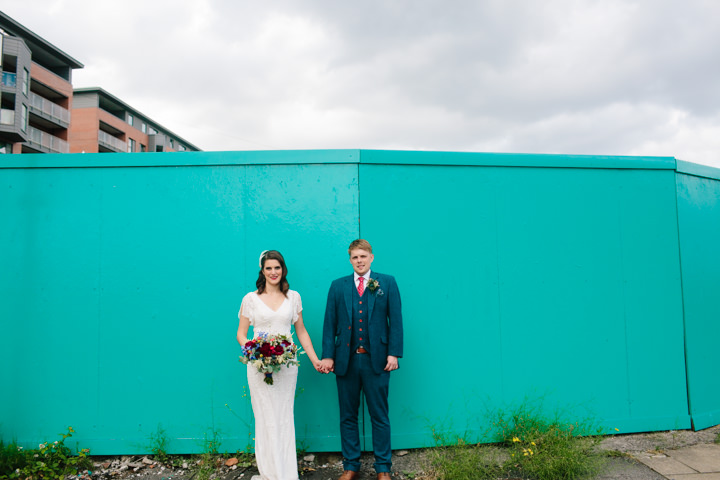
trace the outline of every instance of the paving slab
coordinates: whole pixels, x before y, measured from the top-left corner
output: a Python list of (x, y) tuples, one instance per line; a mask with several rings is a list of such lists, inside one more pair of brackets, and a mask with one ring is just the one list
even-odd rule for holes
[(593, 478), (593, 480), (667, 480), (667, 478), (643, 464), (631, 458), (621, 457), (614, 457), (609, 459), (602, 472)]
[(659, 473), (665, 476), (677, 474), (691, 474), (698, 473), (698, 471), (679, 461), (669, 456), (664, 455), (660, 456), (656, 455), (638, 455), (633, 458)]
[(667, 478), (671, 480), (720, 480), (720, 473), (699, 473), (689, 474), (673, 475)]
[(699, 473), (707, 473), (720, 472), (720, 445), (716, 444), (699, 444), (696, 445), (666, 452), (671, 458), (690, 467)]

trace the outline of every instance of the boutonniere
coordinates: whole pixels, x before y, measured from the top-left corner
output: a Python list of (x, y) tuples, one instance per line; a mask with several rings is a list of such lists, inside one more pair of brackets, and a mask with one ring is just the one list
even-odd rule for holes
[(367, 283), (367, 287), (370, 291), (370, 292), (379, 296), (385, 295), (382, 289), (380, 289), (380, 285), (378, 280), (373, 278), (370, 278)]

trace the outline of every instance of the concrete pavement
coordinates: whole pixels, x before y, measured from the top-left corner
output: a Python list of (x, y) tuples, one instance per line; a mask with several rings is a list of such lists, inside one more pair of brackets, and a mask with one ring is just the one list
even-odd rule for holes
[(632, 454), (633, 458), (642, 463), (669, 480), (720, 480), (720, 444), (698, 444), (673, 450), (660, 451), (653, 453)]

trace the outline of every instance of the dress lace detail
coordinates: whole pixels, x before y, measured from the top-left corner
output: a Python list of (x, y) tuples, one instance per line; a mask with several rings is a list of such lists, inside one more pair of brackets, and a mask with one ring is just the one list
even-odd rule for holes
[[(298, 370), (296, 366), (284, 367), (278, 372), (273, 374), (274, 386), (263, 383), (264, 375), (248, 364), (247, 375), (252, 407), (255, 418), (255, 452), (258, 469), (263, 480), (298, 480), (294, 420), (294, 399)], [(297, 320), (302, 307), (300, 295), (291, 289), (282, 304), (276, 312), (261, 301), (256, 292), (248, 293), (243, 299), (239, 314), (248, 318), (253, 328), (254, 338), (261, 332), (290, 335), (292, 326)]]

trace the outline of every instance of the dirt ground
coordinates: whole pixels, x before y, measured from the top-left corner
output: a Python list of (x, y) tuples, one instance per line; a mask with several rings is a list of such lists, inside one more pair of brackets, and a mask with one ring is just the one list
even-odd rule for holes
[[(600, 443), (599, 448), (631, 455), (651, 452), (655, 453), (703, 443), (713, 443), (720, 432), (720, 425), (704, 430), (695, 432), (687, 430), (609, 436)], [(134, 479), (151, 480), (199, 480), (197, 471), (190, 468), (171, 468), (155, 463), (147, 457), (137, 456), (135, 457), (94, 457), (95, 469), (92, 474), (84, 476), (86, 480), (90, 477), (94, 480), (130, 480)], [(432, 471), (429, 459), (430, 449), (396, 450), (393, 455), (393, 480), (432, 480), (436, 478)], [(300, 480), (335, 480), (342, 472), (341, 456), (336, 453), (309, 453), (299, 459)], [(605, 480), (618, 479), (659, 479), (663, 478), (643, 465), (626, 456), (613, 456), (609, 461), (607, 471), (602, 473), (598, 478)], [(226, 466), (223, 459), (212, 478), (224, 480), (249, 480), (258, 473), (254, 466)], [(372, 466), (373, 459), (371, 454), (363, 454), (360, 480), (376, 479)], [(192, 463), (192, 459), (188, 457), (189, 467)]]

